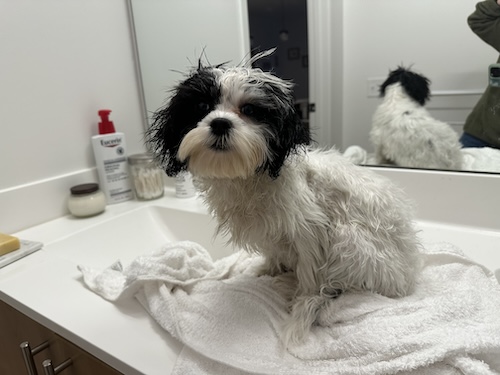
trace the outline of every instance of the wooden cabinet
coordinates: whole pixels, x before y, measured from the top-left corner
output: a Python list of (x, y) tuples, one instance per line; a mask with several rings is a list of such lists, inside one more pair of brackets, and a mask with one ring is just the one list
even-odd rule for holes
[(28, 317), (4, 302), (0, 300), (0, 374), (19, 375), (28, 374), (23, 358), (20, 346), (22, 342), (28, 341), (32, 349), (43, 343), (48, 341), (48, 347), (33, 356), (38, 375), (45, 374), (42, 364), (44, 360), (51, 359), (54, 368), (71, 357), (71, 365), (60, 372), (61, 375), (86, 375), (90, 374), (109, 375), (117, 375), (121, 373), (55, 333), (49, 329)]

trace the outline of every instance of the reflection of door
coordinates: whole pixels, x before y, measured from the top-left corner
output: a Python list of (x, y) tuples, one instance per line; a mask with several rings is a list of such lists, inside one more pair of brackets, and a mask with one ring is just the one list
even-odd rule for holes
[(335, 145), (339, 149), (343, 148), (342, 130), (343, 118), (342, 108), (343, 100), (343, 33), (342, 28), (343, 0), (307, 0), (308, 30), (309, 60), (309, 97), (311, 102), (315, 104), (315, 112), (310, 114), (310, 122), (314, 138), (319, 146), (328, 147)]
[[(298, 84), (295, 90), (297, 105), (307, 122), (309, 122), (313, 138), (319, 146), (328, 147), (334, 145), (342, 149), (342, 92), (343, 88), (342, 75), (343, 48), (342, 39), (342, 24), (343, 0), (248, 0), (248, 6), (251, 50), (257, 51), (278, 46), (277, 52), (262, 63), (260, 67), (264, 70), (274, 70), (278, 76), (287, 79), (292, 79)], [(314, 106), (314, 113), (308, 110)]]
[(296, 107), (305, 123), (308, 123), (309, 101), (309, 71), (308, 66), (309, 58), (308, 54), (307, 19), (307, 0), (247, 0), (248, 8), (250, 40), (252, 54), (273, 48), (278, 48), (273, 54), (253, 64), (265, 71), (271, 71), (283, 79), (292, 80), (295, 84), (294, 92)]

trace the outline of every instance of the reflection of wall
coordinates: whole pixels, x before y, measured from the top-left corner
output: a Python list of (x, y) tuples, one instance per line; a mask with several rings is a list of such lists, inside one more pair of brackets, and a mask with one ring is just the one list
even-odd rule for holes
[[(248, 7), (251, 47), (261, 50), (277, 47), (277, 51), (269, 59), (274, 72), (280, 77), (293, 80), (296, 85), (294, 91), (296, 99), (308, 99), (308, 70), (307, 66), (308, 52), (307, 29), (307, 11), (306, 0), (285, 1), (281, 0), (248, 0)], [(289, 39), (284, 41), (279, 38), (279, 34), (282, 29), (288, 30)], [(296, 50), (298, 54), (294, 55)]]
[[(344, 0), (343, 25), (344, 38), (343, 46), (337, 46), (343, 52), (343, 148), (355, 143), (370, 149), (368, 137), (372, 115), (380, 99), (367, 97), (367, 78), (384, 78), (389, 70), (400, 64), (414, 64), (414, 69), (426, 75), (432, 80), (432, 91), (483, 90), (486, 85), (486, 68), (490, 63), (495, 62), (498, 54), (470, 31), (465, 19), (475, 9), (476, 0), (447, 1), (423, 0), (412, 2), (393, 0)], [(475, 95), (466, 97), (458, 96), (444, 96), (432, 99), (429, 108), (444, 107), (444, 110), (432, 109), (433, 115), (445, 121), (463, 122), (466, 115), (479, 97)], [(447, 107), (464, 108), (448, 110)]]

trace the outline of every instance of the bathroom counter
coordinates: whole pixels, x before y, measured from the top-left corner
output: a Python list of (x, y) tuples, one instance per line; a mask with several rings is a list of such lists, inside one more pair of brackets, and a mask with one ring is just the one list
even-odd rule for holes
[[(157, 212), (177, 212), (180, 218), (169, 218), (170, 223), (178, 223), (193, 234), (195, 241), (203, 229), (203, 221), (185, 223), (183, 213), (199, 215), (193, 218), (208, 217), (203, 203), (197, 198), (180, 199), (175, 197), (173, 189), (168, 187), (163, 198), (147, 202), (130, 201), (109, 206), (103, 214), (91, 218), (77, 219), (68, 216), (16, 233), (19, 238), (44, 242), (43, 249), (0, 270), (0, 299), (34, 320), (85, 350), (124, 374), (170, 374), (183, 346), (163, 330), (134, 298), (114, 304), (106, 301), (85, 287), (77, 267), (80, 264), (103, 269), (119, 259), (125, 267), (137, 256), (151, 251), (169, 239), (168, 233), (159, 231), (156, 224), (167, 219)], [(421, 230), (420, 235), (423, 241), (445, 241), (453, 243), (459, 247), (469, 256), (493, 270), (500, 269), (500, 226), (495, 227), (498, 222), (480, 222), (488, 225), (468, 225), (464, 222), (454, 220), (456, 212), (448, 212), (450, 220), (436, 220), (436, 215), (427, 214), (425, 204), (417, 200), (417, 204), (424, 206), (424, 211), (420, 211), (417, 224)], [(93, 233), (105, 233), (116, 241), (106, 247), (106, 251), (99, 250), (99, 236), (88, 236)], [(437, 209), (446, 202), (447, 193), (437, 198), (433, 191)], [(495, 179), (495, 189), (498, 193), (499, 179)], [(398, 183), (405, 185), (404, 179), (396, 179)], [(68, 249), (67, 243), (78, 244)], [(173, 224), (163, 223), (163, 229)], [(498, 211), (492, 220), (498, 220)], [(219, 252), (215, 258), (225, 255)]]
[[(92, 241), (99, 241), (99, 238), (88, 238), (89, 251), (71, 251), (60, 247), (68, 237), (83, 235), (95, 228), (120, 220), (123, 216), (151, 206), (165, 207), (195, 213), (206, 213), (206, 209), (198, 198), (179, 199), (175, 197), (173, 189), (167, 189), (164, 198), (147, 202), (129, 201), (108, 206), (103, 214), (89, 218), (77, 219), (71, 216), (66, 216), (17, 233), (18, 238), (40, 241), (45, 245), (41, 250), (0, 269), (0, 299), (37, 322), (48, 328), (124, 374), (169, 374), (182, 347), (180, 343), (163, 330), (149, 315), (134, 298), (116, 305), (106, 301), (85, 287), (80, 273), (77, 268), (79, 264), (105, 268), (119, 259), (125, 266), (137, 256), (155, 250), (148, 245), (140, 250), (140, 216), (137, 223), (128, 223), (131, 227), (120, 240), (125, 241), (136, 240), (137, 254), (125, 254), (120, 246), (108, 246), (105, 253), (97, 254), (92, 252)], [(133, 224), (138, 224), (135, 232)], [(156, 239), (157, 246), (161, 239)], [(40, 343), (30, 343), (35, 346)]]

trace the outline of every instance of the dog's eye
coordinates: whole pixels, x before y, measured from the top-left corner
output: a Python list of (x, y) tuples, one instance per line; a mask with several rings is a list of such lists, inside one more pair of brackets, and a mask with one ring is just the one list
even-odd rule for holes
[(240, 112), (246, 116), (251, 116), (255, 114), (255, 106), (251, 104), (245, 104), (240, 108)]
[(202, 112), (208, 112), (210, 109), (210, 105), (208, 103), (204, 102), (200, 102), (199, 104), (198, 102), (198, 109)]

